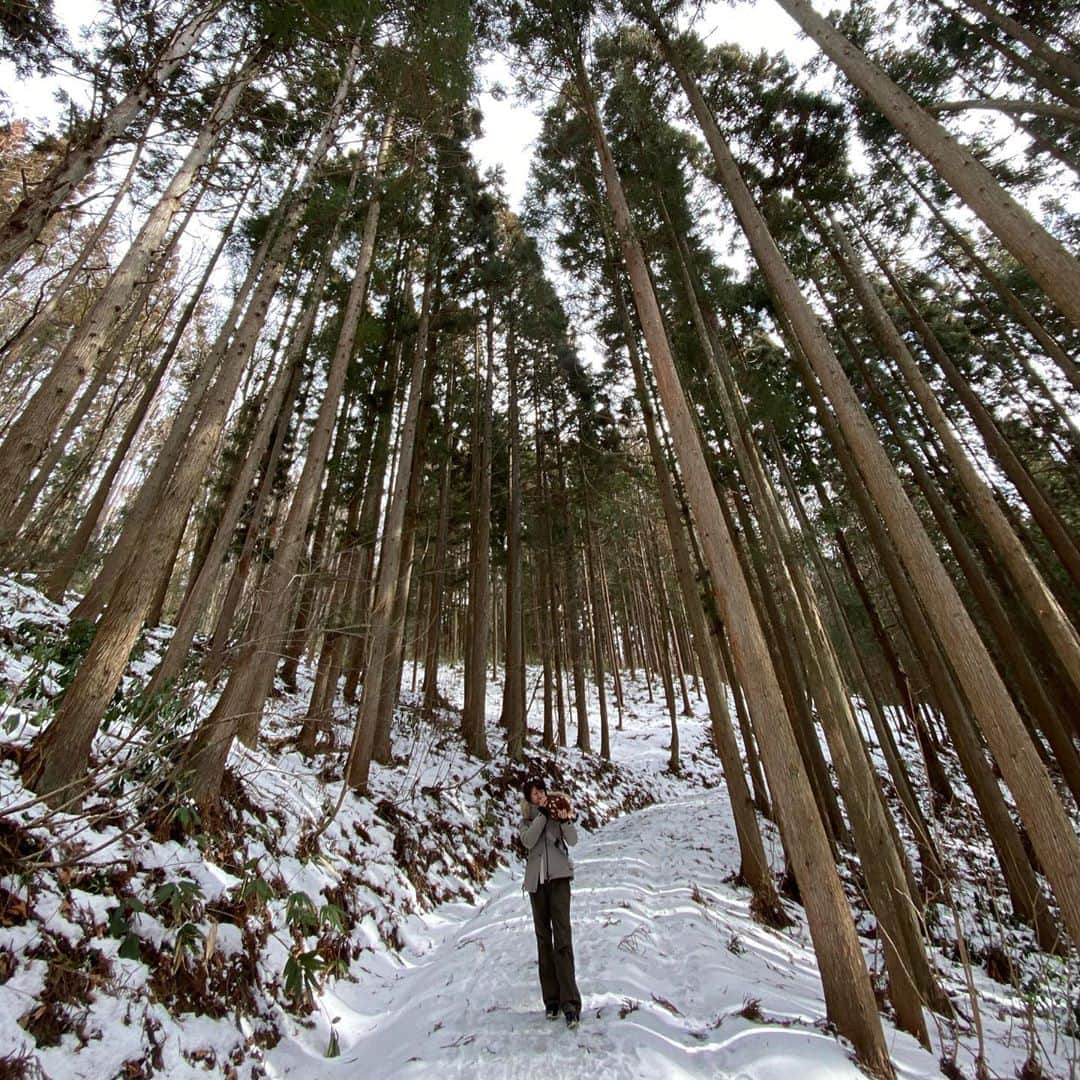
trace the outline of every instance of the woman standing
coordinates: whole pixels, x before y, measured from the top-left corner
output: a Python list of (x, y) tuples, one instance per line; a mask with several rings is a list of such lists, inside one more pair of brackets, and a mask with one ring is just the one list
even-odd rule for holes
[(530, 895), (538, 952), (539, 977), (547, 1018), (554, 1021), (562, 1011), (569, 1029), (576, 1027), (580, 1020), (581, 1000), (575, 980), (574, 958), (570, 917), (571, 881), (574, 873), (567, 846), (577, 844), (577, 833), (572, 810), (552, 807), (549, 811), (546, 789), (542, 779), (534, 777), (526, 781), (523, 789), (522, 816), (519, 834), (528, 854), (524, 886)]

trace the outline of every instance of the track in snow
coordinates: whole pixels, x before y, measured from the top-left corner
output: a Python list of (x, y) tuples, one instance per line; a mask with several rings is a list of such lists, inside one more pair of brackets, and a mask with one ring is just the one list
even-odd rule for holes
[[(326, 1013), (312, 1030), (296, 1026), (268, 1056), (270, 1075), (405, 1077), (526, 1077), (541, 1071), (552, 1077), (731, 1077), (739, 1080), (816, 1079), (863, 1076), (837, 1039), (822, 1029), (824, 1006), (817, 967), (804, 922), (782, 934), (757, 925), (748, 916), (749, 891), (725, 883), (737, 863), (726, 794), (719, 790), (666, 802), (618, 819), (583, 839), (573, 851), (577, 872), (572, 898), (578, 983), (584, 1000), (582, 1026), (574, 1032), (544, 1018), (528, 898), (521, 893), (521, 866), (498, 872), (485, 891), (482, 905), (449, 904), (421, 920), (398, 967), (381, 958), (360, 983), (339, 982), (322, 998)], [(939, 1076), (935, 1060), (907, 1036), (887, 1029), (901, 1077)], [(335, 1018), (341, 1056), (325, 1059), (330, 1020)], [(758, 999), (762, 1021), (738, 1015), (749, 999)]]

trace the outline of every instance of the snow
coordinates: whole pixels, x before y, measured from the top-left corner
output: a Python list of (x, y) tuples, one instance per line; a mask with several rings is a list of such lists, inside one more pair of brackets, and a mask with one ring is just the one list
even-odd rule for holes
[[(774, 1077), (802, 1067), (809, 1076), (859, 1076), (840, 1043), (813, 1026), (822, 1014), (817, 970), (808, 943), (758, 926), (751, 920), (746, 899), (723, 881), (736, 854), (728, 829), (728, 806), (718, 791), (662, 803), (619, 819), (585, 838), (575, 851), (577, 869), (573, 905), (577, 975), (583, 998), (583, 1025), (572, 1033), (544, 1020), (537, 984), (535, 948), (527, 899), (522, 896), (518, 868), (497, 873), (479, 906), (455, 905), (440, 911), (440, 923), (402, 955), (402, 968), (361, 984), (339, 984), (324, 1006), (337, 1021), (341, 1058), (321, 1064), (324, 1076), (347, 1072), (358, 1062), (376, 1063), (383, 1076), (467, 1076), (482, 1062), (485, 1076), (520, 1076), (540, 1062), (554, 1076), (575, 1076), (587, 1060), (591, 1076), (717, 1076)], [(269, 1054), (268, 1065), (282, 1075), (301, 1075), (326, 1045), (328, 1031), (296, 1029)], [(752, 990), (767, 1020), (759, 1023), (740, 1017)], [(905, 1037), (905, 1053), (918, 1056)]]
[[(139, 790), (122, 772), (145, 751), (116, 753), (133, 729), (122, 715), (96, 743), (104, 792), (87, 800), (95, 825), (34, 808), (11, 760), (0, 765), (0, 810), (50, 853), (88, 852), (64, 880), (56, 871), (8, 872), (0, 895), (26, 901), (27, 919), (0, 919), (0, 1033), (0, 1066), (31, 1058), (49, 1077), (113, 1077), (128, 1067), (170, 1076), (292, 1077), (362, 1075), (374, 1077), (516, 1077), (542, 1070), (552, 1077), (861, 1077), (847, 1046), (827, 1026), (820, 979), (801, 907), (784, 901), (795, 925), (777, 932), (751, 919), (748, 890), (733, 884), (739, 854), (719, 762), (710, 747), (705, 701), (691, 689), (694, 716), (679, 716), (684, 771), (668, 773), (670, 723), (660, 691), (624, 674), (625, 726), (620, 731), (609, 679), (613, 766), (568, 748), (549, 755), (530, 743), (528, 765), (514, 768), (501, 756), (500, 683), (489, 682), (488, 721), (493, 760), (482, 765), (466, 755), (450, 712), (423, 723), (407, 693), (397, 716), (392, 765), (373, 767), (370, 799), (347, 796), (313, 849), (308, 838), (339, 800), (342, 753), (310, 762), (281, 744), (302, 715), (313, 672), (304, 668), (298, 692), (272, 701), (259, 748), (235, 747), (229, 764), (247, 803), (235, 810), (234, 847), (199, 834), (161, 837), (139, 818)], [(1029, 1054), (1031, 1012), (1044, 1076), (1073, 1076), (1080, 1055), (1075, 1038), (1076, 958), (1050, 958), (1032, 948), (1030, 933), (999, 916), (1001, 888), (985, 838), (950, 825), (938, 839), (960, 870), (953, 889), (973, 956), (998, 946), (1015, 964), (1015, 986), (999, 983), (974, 966), (989, 1075), (1014, 1076)], [(543, 771), (572, 791), (583, 818), (574, 854), (573, 925), (583, 1019), (576, 1032), (544, 1019), (528, 898), (521, 893), (522, 865), (513, 850), (520, 773)], [(25, 745), (48, 718), (64, 667), (43, 650), (49, 680), (39, 679), (33, 644), (62, 626), (67, 612), (23, 584), (0, 579), (0, 673), (9, 745)], [(931, 908), (935, 966), (962, 1016), (956, 1028), (930, 1017), (931, 1053), (883, 1019), (888, 1043), (900, 1077), (938, 1077), (942, 1058), (972, 1076), (977, 1045), (962, 969), (951, 957), (952, 912)], [(86, 981), (61, 1011), (66, 1021), (55, 1045), (38, 1044), (22, 1024), (42, 1003), (50, 979), (66, 965)], [(303, 956), (337, 957), (336, 968), (315, 973), (306, 1003), (285, 992), (287, 964)], [(870, 966), (881, 980), (880, 951), (851, 867), (841, 867)], [(169, 633), (147, 634), (124, 693), (146, 678)], [(345, 931), (289, 920), (296, 894), (305, 894), (318, 920), (338, 907)], [(184, 732), (212, 705), (216, 689), (200, 687), (177, 722)], [(892, 716), (918, 791), (925, 787), (917, 745)], [(109, 933), (119, 907), (142, 959), (120, 957), (126, 943)], [(441, 693), (454, 705), (462, 702), (461, 668), (440, 670)], [(160, 898), (164, 887), (189, 882), (192, 896), (176, 911)], [(778, 835), (766, 821), (763, 839), (775, 872), (783, 868)], [(355, 711), (342, 706), (336, 719), (338, 747), (345, 746)], [(599, 745), (598, 701), (591, 687), (589, 703), (594, 745)], [(539, 694), (529, 716), (535, 730), (543, 711)], [(184, 950), (178, 939), (194, 930), (200, 935)], [(884, 770), (879, 748), (870, 744), (875, 767)]]

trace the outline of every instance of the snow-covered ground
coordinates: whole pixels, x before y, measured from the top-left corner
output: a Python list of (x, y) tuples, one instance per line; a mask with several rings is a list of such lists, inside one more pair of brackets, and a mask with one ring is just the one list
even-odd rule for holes
[[(804, 931), (779, 933), (751, 921), (745, 894), (724, 883), (735, 859), (726, 801), (713, 791), (667, 801), (622, 817), (583, 839), (577, 850), (573, 913), (578, 984), (583, 997), (583, 1023), (575, 1032), (545, 1019), (537, 983), (535, 947), (527, 899), (522, 896), (518, 868), (499, 871), (478, 905), (448, 905), (429, 920), (396, 964), (385, 966), (360, 983), (338, 983), (323, 1001), (340, 1039), (341, 1057), (332, 1063), (321, 1060), (328, 1036), (326, 1028), (292, 1031), (268, 1056), (270, 1071), (284, 1075), (350, 1075), (362, 1064), (368, 1074), (390, 1077), (519, 1077), (539, 1072), (555, 1077), (737, 1077), (758, 1080), (800, 1076), (808, 1080), (861, 1075), (837, 1040), (821, 1028), (822, 1002), (816, 965)], [(935, 1061), (903, 1035), (892, 1046), (906, 1076), (937, 1076)]]
[[(643, 680), (627, 681), (624, 729), (612, 731), (613, 767), (569, 749), (550, 756), (531, 744), (528, 764), (573, 793), (582, 815), (573, 911), (578, 980), (584, 1003), (582, 1026), (574, 1032), (543, 1018), (528, 900), (521, 892), (522, 863), (512, 847), (521, 768), (501, 756), (498, 684), (490, 685), (488, 719), (493, 761), (482, 765), (465, 756), (450, 712), (424, 723), (406, 703), (399, 713), (392, 766), (374, 768), (371, 799), (347, 798), (317, 844), (312, 830), (338, 798), (339, 755), (308, 762), (282, 744), (302, 714), (311, 673), (305, 670), (299, 694), (274, 701), (260, 750), (236, 749), (230, 763), (241, 800), (229, 842), (140, 818), (139, 785), (114, 775), (89, 808), (123, 807), (87, 827), (76, 819), (44, 819), (28, 802), (13, 759), (0, 763), (0, 1074), (103, 1078), (111, 1076), (476, 1076), (820, 1078), (860, 1075), (846, 1048), (827, 1027), (819, 977), (801, 908), (786, 904), (796, 924), (777, 932), (750, 919), (748, 891), (730, 883), (739, 861), (727, 797), (708, 737), (704, 701), (691, 693), (695, 716), (679, 716), (684, 772), (667, 773), (669, 722), (658, 686), (651, 702)], [(1037, 954), (1017, 955), (1025, 932), (1003, 926), (996, 940), (1015, 962), (1018, 986), (1005, 985), (973, 967), (990, 1076), (1017, 1076), (1035, 1038), (1044, 1076), (1072, 1077), (1078, 1060), (1075, 967)], [(63, 671), (63, 656), (38, 646), (36, 670), (28, 623), (58, 630), (65, 612), (9, 581), (0, 583), (0, 682), (7, 702), (0, 725), (17, 751), (45, 721)], [(961, 1015), (958, 1028), (931, 1022), (932, 1054), (884, 1021), (890, 1049), (902, 1077), (972, 1076), (977, 1042), (962, 969), (938, 949), (933, 957)], [(985, 937), (989, 923), (975, 920), (979, 884), (957, 880), (962, 923)], [(14, 858), (20, 844), (38, 847), (29, 860), (75, 857), (74, 865), (33, 870)], [(107, 760), (129, 733), (121, 715), (95, 748)], [(983, 873), (984, 846), (957, 836), (955, 855)], [(461, 669), (443, 671), (442, 691), (453, 705), (461, 703)], [(213, 704), (207, 692), (176, 720), (182, 729)], [(766, 845), (777, 872), (783, 861), (775, 830), (765, 822)], [(151, 637), (132, 678), (150, 668), (160, 640)], [(863, 941), (873, 971), (882, 968), (877, 945), (869, 932)], [(353, 713), (342, 708), (337, 738), (344, 745)], [(590, 698), (594, 746), (599, 744), (595, 690)], [(859, 931), (872, 931), (872, 916), (857, 909)], [(939, 912), (934, 923), (945, 943), (949, 921)], [(539, 695), (529, 717), (535, 728), (543, 711)]]

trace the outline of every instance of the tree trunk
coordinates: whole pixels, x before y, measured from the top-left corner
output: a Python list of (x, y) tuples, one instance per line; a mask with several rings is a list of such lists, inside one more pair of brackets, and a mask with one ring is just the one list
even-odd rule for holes
[(76, 531), (48, 576), (45, 586), (46, 596), (55, 601), (61, 600), (98, 523), (120, 469), (144, 422), (166, 372), (175, 355), (184, 334), (201, 300), (214, 269), (234, 228), (251, 185), (251, 181), (238, 203), (232, 219), (224, 230), (198, 284), (179, 319), (168, 344), (146, 383), (135, 409), (127, 423), (107, 467), (98, 484)]
[[(345, 674), (344, 699), (355, 705), (357, 689), (367, 654), (371, 622), (371, 600), (372, 584), (376, 575), (375, 552), (379, 528), (379, 517), (390, 454), (390, 439), (404, 351), (403, 341), (388, 344), (388, 366), (379, 394), (380, 401), (376, 429), (358, 526), (359, 564), (353, 611), (358, 630), (347, 643), (343, 664)], [(406, 281), (405, 292), (410, 288)]]
[(933, 979), (915, 916), (917, 905), (907, 889), (908, 870), (857, 727), (838, 662), (814, 596), (797, 557), (772, 484), (761, 464), (732, 367), (718, 338), (710, 336), (699, 307), (685, 249), (676, 236), (687, 298), (703, 350), (717, 376), (713, 381), (738, 467), (759, 513), (759, 529), (772, 562), (772, 577), (786, 601), (790, 629), (800, 651), (840, 780), (860, 861), (866, 870), (872, 907), (883, 928), (890, 994), (900, 1026), (928, 1046), (929, 1041), (920, 1001), (941, 1003), (945, 998)]
[(1019, 492), (1073, 581), (1080, 586), (1080, 553), (1068, 531), (1041, 489), (1021, 462), (1000, 430), (992, 415), (961, 374), (909, 295), (889, 268), (879, 252), (871, 244), (871, 249), (929, 354), (944, 374), (950, 386), (963, 404), (987, 446), (989, 452)]
[[(255, 746), (265, 701), (271, 688), (279, 654), (280, 643), (292, 605), (295, 574), (303, 552), (305, 538), (323, 476), (365, 299), (381, 209), (381, 185), (394, 125), (390, 117), (385, 123), (354, 276), (342, 315), (341, 330), (327, 371), (326, 386), (308, 438), (307, 454), (274, 555), (257, 600), (248, 641), (237, 660), (216, 706), (193, 738), (188, 757), (194, 771), (192, 795), (201, 806), (209, 805), (217, 798), (234, 732), (246, 745)], [(350, 206), (360, 167), (358, 160), (353, 169), (344, 205)]]
[(581, 56), (575, 58), (575, 74), (581, 102), (600, 160), (604, 184), (632, 284), (635, 301), (683, 475), (714, 584), (725, 583), (716, 598), (732, 636), (733, 650), (741, 681), (752, 701), (751, 710), (770, 734), (761, 745), (786, 844), (793, 857), (822, 974), (828, 1014), (843, 1035), (851, 1039), (864, 1066), (886, 1078), (893, 1075), (867, 971), (847, 905), (786, 714), (784, 703), (763, 635), (725, 523), (677, 373), (641, 246), (635, 235), (630, 212), (610, 152)]
[[(245, 316), (245, 305), (262, 277), (268, 282), (265, 290), (261, 286), (257, 304), (265, 309), (276, 287), (276, 278), (271, 286), (266, 273), (277, 233), (270, 230), (256, 253), (228, 314), (187, 393), (149, 474), (138, 490), (125, 517), (123, 528), (89, 589), (72, 613), (77, 618), (93, 619), (100, 615), (126, 564), (139, 545), (142, 531), (160, 504), (162, 490), (174, 470), (205, 397), (228, 352), (229, 345)], [(282, 216), (287, 216), (287, 200), (281, 204)], [(175, 334), (171, 347), (178, 347), (179, 339)], [(291, 197), (291, 184), (285, 198)], [(254, 312), (256, 305), (254, 301), (249, 307)]]
[[(1050, 951), (1059, 945), (1059, 935), (1037, 880), (978, 739), (964, 703), (934, 639), (934, 635), (912, 589), (891, 540), (869, 498), (852, 455), (828, 409), (822, 392), (812, 377), (792, 332), (792, 354), (800, 364), (817, 410), (817, 416), (831, 442), (849, 482), (849, 487), (871, 536), (919, 654), (925, 664), (952, 741), (988, 829), (1017, 915), (1036, 928), (1040, 946)], [(830, 505), (822, 488), (818, 488), (824, 506)]]
[(94, 371), (102, 362), (116, 319), (128, 306), (139, 283), (145, 275), (196, 176), (209, 157), (247, 87), (256, 74), (255, 62), (251, 62), (221, 93), (188, 154), (139, 231), (132, 244), (52, 368), (7, 433), (0, 450), (0, 543), (12, 540), (17, 526), (13, 513), (18, 495), (25, 487), (33, 467), (53, 437), (57, 424), (88, 372)]
[(491, 617), (490, 558), (492, 398), (494, 377), (494, 295), (490, 294), (486, 317), (486, 347), (483, 354), (486, 360), (481, 378), (479, 339), (475, 350), (477, 362), (472, 459), (472, 486), (470, 509), (468, 636), (464, 677), (463, 735), (470, 752), (483, 759), (488, 755), (485, 728), (486, 706), (486, 660)]
[[(1073, 939), (1080, 940), (1080, 842), (975, 627), (929, 539), (814, 314), (778, 250), (699, 89), (667, 44), (664, 53), (672, 61), (706, 136), (723, 183), (779, 307), (786, 313), (800, 344), (836, 413), (859, 469), (892, 537), (940, 641), (949, 641), (952, 666), (999, 763), (1039, 857), (1052, 884)], [(778, 0), (821, 36), (837, 35), (800, 0)], [(1080, 273), (1073, 305), (1080, 316)], [(1031, 221), (1032, 236), (1043, 231)]]
[(909, 679), (899, 655), (891, 642), (878, 614), (877, 609), (842, 531), (837, 529), (835, 539), (851, 580), (861, 600), (873, 633), (881, 649), (894, 682), (901, 705), (908, 716), (920, 744), (935, 807), (939, 810), (955, 801), (955, 795), (933, 742), (914, 704)]
[[(776, 0), (783, 8), (899, 131), (916, 148), (1034, 278), (1067, 318), (1080, 328), (1080, 264), (1001, 186), (990, 171), (965, 147), (956, 140), (825, 19), (816, 13), (807, 0)], [(1080, 911), (1073, 931), (1080, 931)]]
[(308, 304), (297, 333), (261, 410), (259, 420), (239, 472), (233, 484), (201, 566), (181, 606), (172, 638), (145, 692), (151, 696), (177, 676), (190, 653), (190, 647), (199, 624), (209, 607), (222, 565), (239, 523), (260, 466), (265, 466), (264, 475), (252, 514), (253, 526), (257, 527), (266, 492), (272, 482), (278, 454), (282, 445), (301, 379), (303, 351), (312, 329), (324, 286), (329, 260), (328, 253), (315, 286), (309, 291)]
[(1032, 563), (1023, 545), (1008, 523), (989, 488), (983, 481), (955, 434), (941, 405), (900, 335), (866, 275), (848, 238), (834, 221), (831, 226), (836, 244), (833, 255), (859, 300), (877, 344), (899, 367), (941, 443), (972, 509), (1000, 557), (1018, 595), (1029, 608), (1076, 689), (1080, 692), (1080, 640), (1063, 610)]
[(991, 287), (1019, 323), (1046, 352), (1067, 378), (1074, 391), (1080, 392), (1080, 365), (1043, 326), (1008, 285), (979, 254), (967, 236), (949, 220), (922, 188), (901, 169), (900, 174), (950, 237), (954, 240), (982, 277)]
[[(611, 760), (608, 707), (605, 681), (603, 633), (599, 607), (600, 603), (600, 587), (598, 583), (593, 549), (594, 539), (585, 475), (582, 467), (585, 520), (585, 533), (584, 542), (585, 554), (587, 607), (591, 613), (591, 644), (600, 715), (601, 737), (600, 755), (606, 762)], [(673, 753), (674, 761), (678, 760), (677, 739), (675, 740)]]
[(176, 541), (219, 442), (232, 400), (254, 348), (300, 223), (316, 169), (327, 152), (353, 77), (360, 48), (355, 46), (331, 108), (305, 184), (291, 206), (258, 291), (222, 363), (218, 376), (189, 438), (186, 453), (163, 490), (158, 515), (140, 547), (126, 567), (88, 651), (48, 728), (36, 739), (25, 766), (26, 779), (53, 804), (68, 803), (82, 785), (92, 740), (122, 675)]
[(382, 540), (383, 549), (371, 612), (371, 626), (362, 695), (355, 730), (346, 765), (345, 778), (350, 787), (362, 793), (366, 792), (378, 721), (381, 685), (391, 654), (394, 606), (399, 579), (400, 561), (413, 460), (417, 450), (416, 442), (428, 360), (428, 344), (433, 286), (439, 241), (437, 236), (428, 255), (420, 319), (410, 372), (408, 398), (400, 439), (401, 448)]
[(645, 382), (644, 369), (621, 289), (616, 285), (616, 301), (634, 374), (637, 394), (649, 443), (650, 455), (660, 494), (677, 574), (690, 621), (695, 646), (700, 660), (710, 714), (713, 742), (721, 761), (730, 799), (740, 850), (739, 877), (753, 889), (755, 909), (769, 924), (777, 925), (784, 917), (771, 875), (730, 719), (722, 682), (689, 554), (668, 466), (655, 431), (655, 418)]
[(577, 733), (576, 747), (584, 753), (592, 753), (587, 704), (586, 680), (584, 666), (583, 624), (579, 569), (577, 559), (576, 531), (570, 516), (562, 446), (556, 431), (556, 464), (559, 482), (561, 515), (564, 529), (563, 566), (565, 585), (563, 604), (566, 631), (565, 646), (569, 653), (568, 664), (572, 674)]
[(520, 760), (523, 755), (526, 730), (526, 710), (522, 556), (522, 497), (520, 416), (518, 386), (519, 358), (512, 321), (507, 333), (506, 350), (508, 361), (510, 454), (507, 533), (507, 605), (506, 609), (507, 645), (504, 679), (503, 715), (506, 723), (508, 756), (513, 760)]
[(944, 875), (944, 867), (918, 800), (908, 771), (876, 695), (860, 651), (854, 639), (848, 619), (834, 587), (832, 577), (821, 553), (821, 548), (776, 436), (770, 427), (770, 442), (803, 535), (804, 542), (811, 555), (819, 578), (826, 591), (836, 624), (840, 627), (849, 661), (858, 673), (862, 694), (871, 718), (874, 730), (918, 848), (927, 891), (933, 885), (935, 893)]
[(1063, 78), (1080, 84), (1080, 64), (1074, 58), (1048, 45), (1042, 38), (986, 0), (962, 0), (967, 7), (993, 23), (1031, 51), (1033, 55), (1044, 62), (1050, 69)]
[(78, 256), (57, 285), (53, 287), (48, 300), (34, 311), (33, 315), (0, 348), (3, 364), (2, 372), (6, 374), (18, 363), (24, 350), (48, 323), (59, 304), (77, 284), (91, 256), (100, 253), (99, 245), (109, 229), (117, 211), (127, 198), (147, 145), (149, 128), (157, 117), (156, 107), (147, 119), (146, 126), (136, 144), (127, 170), (108, 207), (83, 244)]

